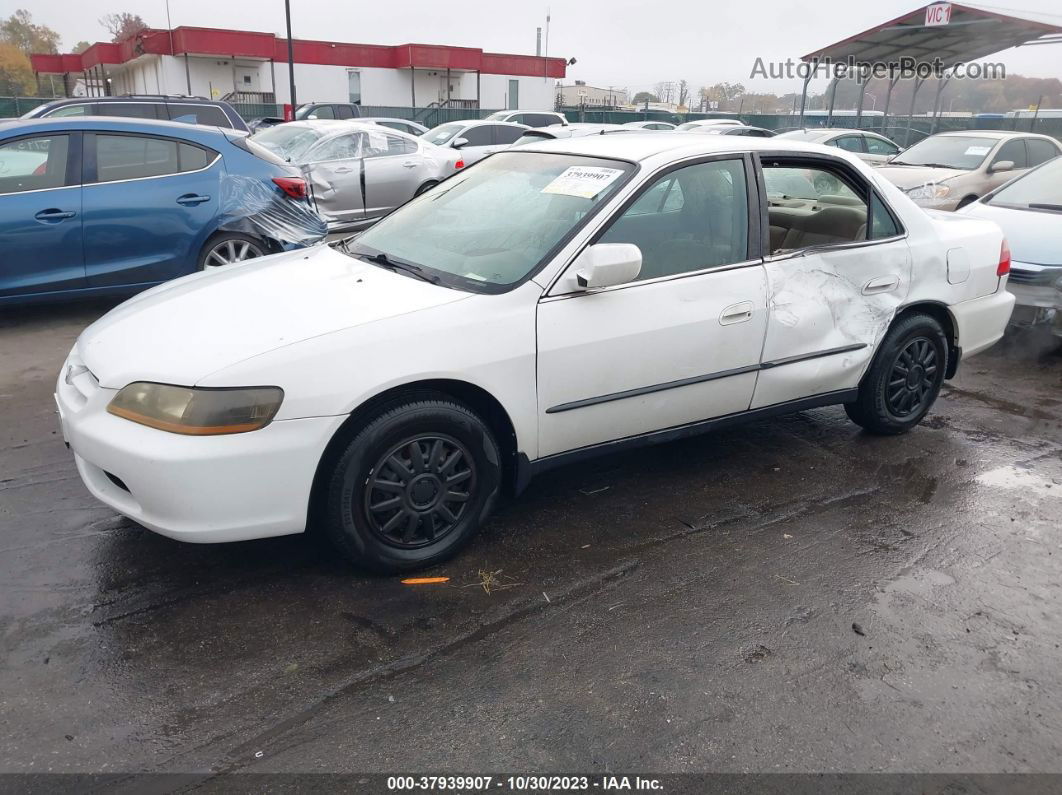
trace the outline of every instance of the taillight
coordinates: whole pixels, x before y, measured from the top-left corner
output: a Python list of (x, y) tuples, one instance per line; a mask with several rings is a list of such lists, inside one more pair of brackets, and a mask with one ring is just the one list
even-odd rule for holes
[(455, 164), (455, 170), (458, 170), (464, 168), (465, 164), (463, 160), (464, 159), (459, 159)]
[(1000, 277), (1007, 275), (1011, 269), (1011, 253), (1006, 239), (1004, 238), (1001, 245), (1000, 256), (999, 262), (997, 268), (997, 276)]
[(305, 199), (307, 196), (307, 184), (305, 180), (301, 178), (291, 177), (275, 177), (272, 181), (288, 196), (294, 199)]

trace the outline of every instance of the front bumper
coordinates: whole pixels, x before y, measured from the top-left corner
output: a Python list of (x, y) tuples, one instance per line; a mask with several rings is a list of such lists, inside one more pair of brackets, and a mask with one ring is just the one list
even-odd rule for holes
[(148, 529), (178, 540), (200, 543), (228, 542), (304, 532), (313, 477), (324, 449), (344, 417), (325, 417), (276, 421), (258, 431), (221, 436), (192, 437), (160, 431), (108, 414), (105, 407), (117, 392), (101, 388), (73, 351), (60, 373), (55, 395), (64, 437), (73, 451), (80, 476), (93, 496)]
[(1014, 322), (1024, 325), (1051, 324), (1052, 333), (1062, 337), (1062, 266), (1047, 266), (1014, 262), (1008, 279), (1007, 290), (1016, 296), (1017, 308), (1014, 314)]

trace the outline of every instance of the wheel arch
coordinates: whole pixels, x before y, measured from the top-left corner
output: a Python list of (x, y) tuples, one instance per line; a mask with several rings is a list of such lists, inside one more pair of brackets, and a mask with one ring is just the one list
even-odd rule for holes
[(500, 449), (503, 467), (503, 484), (507, 492), (513, 492), (517, 476), (518, 444), (514, 425), (507, 411), (498, 399), (484, 388), (466, 381), (454, 379), (423, 379), (391, 387), (367, 399), (352, 411), (332, 436), (319, 460), (312, 483), (307, 516), (307, 528), (313, 524), (316, 509), (322, 502), (323, 490), (327, 487), (328, 477), (332, 465), (342, 453), (346, 446), (370, 419), (393, 405), (418, 399), (450, 399), (467, 407), (483, 420), (491, 430)]
[(946, 380), (955, 376), (961, 356), (961, 350), (957, 336), (957, 324), (948, 306), (941, 302), (921, 301), (901, 307), (897, 312), (890, 327), (894, 325), (905, 317), (915, 314), (924, 314), (932, 317), (939, 322), (944, 330), (948, 344), (948, 365), (945, 374)]

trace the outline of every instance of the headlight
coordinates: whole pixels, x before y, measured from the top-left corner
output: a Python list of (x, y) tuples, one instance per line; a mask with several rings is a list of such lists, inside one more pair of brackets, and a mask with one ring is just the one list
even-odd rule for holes
[(933, 200), (946, 198), (950, 193), (950, 187), (946, 185), (934, 183), (928, 183), (912, 189), (908, 191), (908, 196), (913, 200)]
[(283, 397), (283, 389), (273, 386), (238, 388), (193, 388), (148, 382), (134, 382), (121, 389), (106, 408), (109, 413), (159, 430), (188, 435), (216, 435), (240, 433), (257, 430), (268, 425), (280, 407)]

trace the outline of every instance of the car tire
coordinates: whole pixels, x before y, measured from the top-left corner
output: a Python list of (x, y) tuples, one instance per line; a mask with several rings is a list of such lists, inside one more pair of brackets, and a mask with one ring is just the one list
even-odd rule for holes
[(868, 371), (861, 382), (857, 399), (844, 405), (850, 419), (873, 434), (893, 435), (907, 432), (923, 419), (938, 395), (948, 368), (948, 345), (944, 330), (935, 318), (921, 313), (903, 316), (887, 333)]
[(380, 573), (398, 573), (431, 566), (451, 557), (473, 538), (497, 499), (502, 480), (500, 451), (488, 426), (468, 408), (442, 397), (419, 397), (386, 409), (362, 426), (336, 460), (327, 489), (321, 527), (332, 544), (357, 567)]
[(265, 256), (270, 253), (268, 247), (263, 241), (242, 233), (227, 232), (214, 235), (204, 244), (197, 261), (197, 270), (201, 271), (239, 262), (249, 259)]
[(960, 209), (976, 201), (979, 197), (972, 195), (970, 195), (965, 197), (957, 204), (956, 209)]
[(438, 183), (433, 181), (432, 182), (428, 182), (418, 187), (414, 194), (414, 197), (419, 196), (435, 187)]

